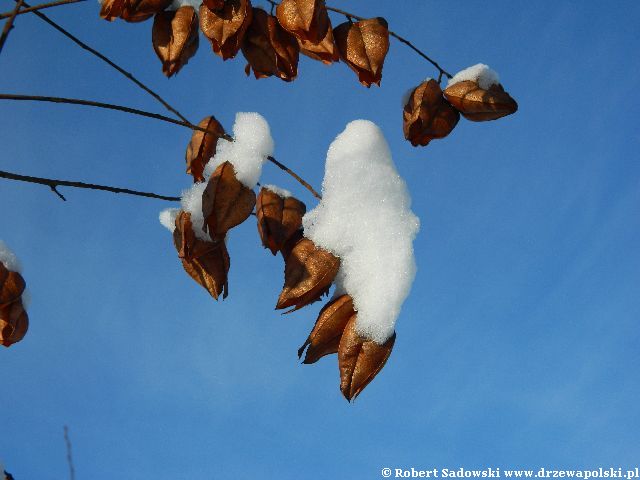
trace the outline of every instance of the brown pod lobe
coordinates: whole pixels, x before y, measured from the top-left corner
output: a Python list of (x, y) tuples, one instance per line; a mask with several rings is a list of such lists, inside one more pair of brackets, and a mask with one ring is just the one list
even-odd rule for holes
[(259, 192), (256, 203), (256, 213), (258, 230), (263, 246), (270, 249), (274, 256), (282, 249), (287, 241), (302, 227), (302, 218), (306, 211), (306, 205), (293, 197), (283, 197), (271, 190), (263, 187)]
[(155, 16), (152, 31), (152, 43), (155, 51), (162, 64), (162, 71), (168, 78), (178, 72), (196, 52), (199, 44), (198, 27), (198, 17), (193, 7), (183, 6), (175, 11), (166, 11), (159, 13)]
[(6, 305), (19, 299), (24, 291), (26, 286), (24, 279), (20, 273), (8, 270), (0, 260), (0, 306)]
[(224, 129), (220, 123), (212, 116), (207, 116), (197, 125), (209, 131), (205, 133), (199, 130), (194, 130), (186, 151), (185, 157), (187, 166), (186, 173), (190, 174), (194, 177), (194, 182), (199, 182), (204, 180), (204, 168), (207, 162), (215, 155), (218, 139), (225, 134)]
[(23, 306), (22, 300), (19, 299), (9, 304), (0, 306), (0, 342), (3, 346), (8, 347), (22, 339), (28, 330), (28, 316)]
[(501, 84), (493, 84), (487, 89), (483, 89), (474, 81), (467, 80), (453, 84), (444, 90), (444, 95), (449, 102), (467, 119), (473, 121), (487, 121), (494, 120), (515, 113), (518, 108), (517, 102), (505, 91)]
[(224, 3), (219, 0), (209, 0), (200, 7), (200, 29), (209, 40), (215, 54), (226, 60), (235, 57), (241, 47), (244, 36), (252, 20), (252, 7), (249, 0), (228, 0)]
[(279, 23), (283, 28), (301, 40), (316, 44), (320, 42), (327, 34), (330, 23), (324, 0), (282, 0), (276, 9), (276, 16)]

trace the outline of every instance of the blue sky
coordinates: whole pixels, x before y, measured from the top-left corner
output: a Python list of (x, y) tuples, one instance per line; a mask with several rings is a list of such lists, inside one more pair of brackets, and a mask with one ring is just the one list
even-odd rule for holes
[[(193, 121), (213, 113), (229, 130), (237, 111), (258, 111), (268, 119), (276, 145), (275, 156), (316, 186), (321, 184), (326, 148), (349, 120), (373, 119), (385, 132), (399, 171), (407, 181), (422, 227), (415, 244), (418, 275), (398, 321), (396, 346), (386, 368), (352, 405), (341, 397), (335, 356), (311, 366), (297, 364), (296, 351), (312, 327), (320, 304), (282, 318), (273, 308), (282, 283), (282, 260), (262, 248), (251, 219), (230, 234), (230, 296), (217, 304), (182, 271), (168, 233), (156, 220), (166, 202), (66, 188), (64, 203), (44, 187), (0, 180), (1, 236), (21, 258), (32, 297), (30, 331), (22, 343), (0, 351), (3, 384), (0, 406), (0, 458), (17, 479), (67, 479), (63, 425), (69, 425), (77, 479), (134, 479), (380, 478), (381, 467), (450, 468), (567, 468), (637, 466), (640, 455), (640, 250), (640, 179), (638, 111), (640, 5), (636, 2), (454, 2), (361, 0), (333, 4), (364, 16), (380, 16), (453, 72), (481, 61), (496, 69), (521, 108), (516, 115), (491, 123), (460, 122), (449, 138), (415, 149), (401, 137), (402, 93), (436, 71), (399, 42), (392, 41), (380, 88), (365, 89), (345, 65), (325, 66), (304, 57), (295, 83), (245, 78), (243, 58), (222, 63), (202, 40), (199, 52), (176, 78), (165, 80), (150, 44), (150, 25), (101, 22), (94, 1), (52, 10), (47, 14), (150, 84)], [(108, 184), (175, 195), (189, 185), (182, 157), (191, 132), (162, 122), (82, 107), (4, 102), (0, 104), (0, 168), (19, 173)], [(0, 57), (0, 92), (76, 97), (118, 103), (165, 114), (154, 100), (33, 16), (20, 16)], [(267, 164), (261, 181), (287, 187), (312, 208), (314, 199), (275, 167)], [(2, 0), (3, 12), (14, 2)]]

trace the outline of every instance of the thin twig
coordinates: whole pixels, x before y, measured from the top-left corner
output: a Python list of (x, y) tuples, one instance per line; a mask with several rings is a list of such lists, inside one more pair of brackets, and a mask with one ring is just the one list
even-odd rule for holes
[(54, 28), (67, 37), (83, 49), (89, 52), (103, 61), (130, 80), (158, 101), (168, 110), (174, 114), (184, 122), (191, 125), (187, 118), (180, 113), (177, 109), (172, 106), (163, 98), (157, 93), (139, 80), (131, 73), (118, 65), (110, 59), (85, 43), (69, 32), (44, 14), (38, 11), (34, 11), (33, 13)]
[(143, 192), (124, 188), (74, 181), (44, 178), (17, 174), (0, 170), (0, 178), (38, 184), (47, 186), (63, 200), (66, 200), (62, 194), (57, 190), (57, 187), (70, 187), (97, 190), (112, 192), (157, 199), (169, 201), (180, 201), (180, 197), (162, 195), (150, 192)]
[[(89, 106), (106, 109), (114, 110), (151, 118), (178, 125), (194, 130), (198, 130), (207, 133), (215, 133), (202, 127), (194, 125), (189, 122), (174, 119), (163, 115), (129, 107), (101, 102), (70, 98), (45, 96), (22, 95), (16, 94), (0, 94), (0, 100), (33, 101), (68, 104)], [(232, 137), (223, 133), (220, 137), (232, 141)]]
[(70, 476), (70, 480), (75, 480), (75, 471), (73, 463), (72, 455), (72, 451), (70, 439), (68, 433), (68, 428), (65, 424), (64, 429), (64, 438), (67, 450), (67, 461), (69, 466)]
[[(57, 6), (75, 3), (86, 1), (87, 0), (59, 0), (53, 2), (45, 3), (33, 6), (29, 6), (28, 8), (23, 8), (16, 14), (19, 15), (31, 12), (36, 10), (40, 10)], [(0, 14), (0, 19), (8, 18), (11, 14), (11, 12), (7, 12)], [(23, 5), (26, 6), (26, 3), (23, 2)]]
[(13, 11), (9, 15), (8, 19), (6, 22), (0, 35), (0, 52), (1, 52), (11, 29), (13, 28), (13, 23), (19, 11), (23, 4), (23, 0), (16, 0), (16, 4)]
[(14, 479), (13, 475), (8, 472), (5, 470), (4, 469), (4, 474), (6, 478), (6, 480), (14, 480)]
[(322, 199), (321, 195), (308, 183), (285, 165), (281, 163), (272, 156), (268, 156), (267, 159), (282, 170), (286, 172), (294, 178), (306, 188), (318, 199)]

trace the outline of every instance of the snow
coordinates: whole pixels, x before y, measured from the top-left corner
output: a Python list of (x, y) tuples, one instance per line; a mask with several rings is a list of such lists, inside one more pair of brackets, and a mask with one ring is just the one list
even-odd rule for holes
[(196, 237), (205, 241), (212, 241), (208, 233), (203, 230), (204, 226), (204, 218), (202, 206), (202, 197), (208, 182), (197, 182), (191, 187), (183, 191), (181, 198), (181, 202), (182, 210), (191, 214), (190, 220), (191, 218), (192, 227)]
[(354, 300), (354, 307), (358, 312), (356, 330), (361, 336), (382, 344), (393, 334), (403, 301), (408, 296), (416, 271), (413, 247), (413, 241), (419, 229), (419, 220), (410, 209), (411, 200), (405, 183), (396, 170), (388, 145), (381, 130), (371, 121), (357, 120), (348, 124), (344, 131), (335, 139), (328, 150), (320, 204), (303, 217), (304, 233), (318, 246), (328, 250), (341, 258), (341, 266), (336, 281), (336, 294), (349, 293)]
[(176, 10), (183, 6), (190, 6), (194, 8), (197, 14), (199, 10), (200, 5), (202, 4), (202, 0), (174, 0), (169, 6), (166, 10)]
[(176, 227), (175, 224), (176, 219), (180, 210), (176, 208), (168, 208), (160, 212), (159, 217), (160, 223), (167, 228), (170, 232), (174, 232)]
[(247, 113), (241, 112), (236, 114), (233, 130), (235, 141), (231, 142), (224, 139), (219, 139), (216, 150), (216, 154), (207, 164), (205, 168), (205, 175), (210, 176), (219, 165), (227, 161), (233, 164), (237, 179), (249, 188), (254, 188), (259, 180), (262, 170), (262, 166), (267, 157), (273, 155), (274, 145), (269, 126), (265, 119), (259, 113)]
[(285, 189), (283, 189), (274, 185), (268, 184), (270, 185), (263, 185), (263, 188), (267, 189), (278, 195), (283, 198), (287, 198), (292, 197), (292, 193), (289, 191)]
[(448, 82), (448, 86), (450, 86), (460, 82), (469, 80), (477, 83), (479, 87), (486, 90), (492, 85), (499, 83), (499, 77), (497, 73), (485, 64), (477, 64), (461, 71), (454, 75)]
[(18, 259), (15, 254), (11, 251), (4, 241), (0, 240), (0, 262), (10, 271), (21, 272), (21, 265)]

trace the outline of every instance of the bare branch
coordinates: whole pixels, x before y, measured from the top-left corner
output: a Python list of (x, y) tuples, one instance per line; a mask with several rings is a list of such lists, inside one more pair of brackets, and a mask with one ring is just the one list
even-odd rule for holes
[(272, 156), (268, 156), (267, 159), (272, 163), (293, 177), (315, 196), (318, 199), (322, 199), (321, 195), (308, 183), (294, 172), (286, 166), (278, 161)]
[[(130, 80), (158, 101), (168, 110), (174, 114), (184, 122), (189, 124), (193, 128), (190, 122), (177, 109), (172, 106), (157, 93), (139, 80), (131, 73), (127, 71), (98, 51), (88, 45), (69, 32), (44, 14), (38, 11), (33, 11), (33, 13), (71, 40), (83, 49), (89, 52), (103, 61)], [(24, 5), (29, 6), (25, 2)]]
[(69, 466), (70, 474), (70, 480), (75, 480), (75, 471), (72, 458), (72, 452), (70, 439), (68, 433), (68, 428), (65, 424), (64, 429), (64, 438), (67, 450), (67, 461)]
[[(45, 3), (34, 6), (30, 6), (27, 8), (23, 8), (17, 12), (17, 15), (28, 13), (33, 11), (38, 10), (69, 4), (83, 2), (87, 0), (59, 0), (53, 2)], [(6, 12), (1, 14), (0, 15), (0, 19), (8, 18), (12, 12)], [(23, 5), (28, 5), (23, 2)]]
[(23, 4), (23, 0), (16, 0), (16, 5), (13, 10), (9, 15), (8, 19), (6, 22), (0, 35), (0, 52), (1, 52), (11, 29), (13, 28), (13, 23), (15, 18)]
[(162, 195), (150, 192), (144, 192), (123, 188), (82, 182), (44, 178), (17, 174), (0, 170), (0, 178), (38, 184), (47, 186), (63, 200), (67, 201), (62, 194), (56, 189), (61, 186), (106, 191), (114, 193), (121, 193), (131, 195), (170, 201), (180, 201), (180, 197)]

